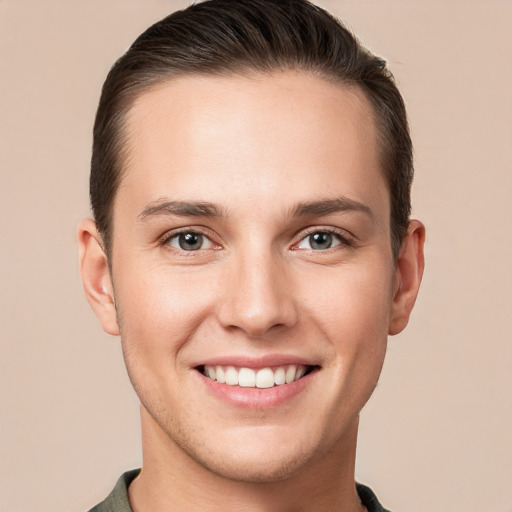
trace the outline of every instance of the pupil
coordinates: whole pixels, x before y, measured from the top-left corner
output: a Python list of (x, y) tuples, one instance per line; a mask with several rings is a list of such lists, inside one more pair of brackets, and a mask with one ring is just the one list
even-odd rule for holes
[(202, 235), (197, 233), (186, 233), (179, 236), (179, 244), (182, 249), (188, 251), (198, 249), (202, 246)]
[(332, 241), (332, 235), (329, 233), (321, 232), (310, 235), (310, 244), (313, 249), (327, 249), (331, 247)]

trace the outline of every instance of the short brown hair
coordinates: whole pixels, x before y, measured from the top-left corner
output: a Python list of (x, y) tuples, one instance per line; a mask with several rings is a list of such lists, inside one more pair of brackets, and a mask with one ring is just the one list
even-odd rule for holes
[(382, 168), (389, 190), (391, 206), (391, 245), (395, 259), (408, 226), (410, 213), (410, 191), (413, 174), (412, 146), (404, 103), (384, 60), (370, 53), (344, 25), (324, 10), (305, 0), (208, 0), (172, 14), (148, 28), (113, 66), (104, 83), (95, 122), (90, 180), (90, 197), (94, 216), (108, 255), (111, 250), (113, 205), (122, 175), (123, 157), (126, 144), (124, 128), (127, 113), (136, 97), (151, 86), (178, 76), (198, 74), (222, 75), (252, 71), (265, 73), (288, 69), (312, 72), (330, 81), (358, 87), (363, 91), (374, 109), (378, 130)]

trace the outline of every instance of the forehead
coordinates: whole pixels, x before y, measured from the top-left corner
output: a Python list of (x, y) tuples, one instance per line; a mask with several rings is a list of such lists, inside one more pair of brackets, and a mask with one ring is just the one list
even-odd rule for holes
[(247, 76), (185, 76), (162, 83), (139, 95), (129, 112), (126, 125), (127, 154), (119, 194), (136, 192), (137, 198), (152, 201), (172, 189), (173, 195), (188, 199), (196, 192), (202, 200), (221, 202), (233, 193), (260, 192), (285, 204), (293, 193), (290, 186), (313, 190), (319, 195), (327, 196), (338, 183), (342, 186), (341, 192), (356, 199), (362, 194), (387, 195), (379, 164), (376, 133), (373, 110), (363, 93), (357, 88), (339, 85), (305, 72), (284, 71), (278, 73)]

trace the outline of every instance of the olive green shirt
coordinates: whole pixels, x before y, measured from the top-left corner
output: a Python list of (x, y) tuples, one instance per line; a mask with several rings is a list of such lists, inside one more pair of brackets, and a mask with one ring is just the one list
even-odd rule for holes
[[(99, 504), (92, 508), (89, 512), (133, 512), (129, 502), (127, 489), (130, 484), (140, 472), (140, 468), (126, 472), (122, 475), (117, 482), (113, 490), (107, 498)], [(362, 502), (369, 512), (389, 512), (381, 506), (375, 495), (370, 488), (360, 484), (356, 484), (357, 491)]]

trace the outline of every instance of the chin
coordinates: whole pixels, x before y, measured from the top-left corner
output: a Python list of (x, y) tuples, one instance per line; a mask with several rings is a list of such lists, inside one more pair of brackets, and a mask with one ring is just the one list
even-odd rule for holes
[(256, 426), (255, 425), (217, 431), (216, 437), (204, 436), (198, 431), (189, 430), (185, 436), (169, 436), (172, 443), (199, 465), (214, 474), (233, 481), (252, 483), (273, 483), (287, 480), (301, 473), (324, 455), (329, 449), (325, 444), (326, 439), (315, 429), (308, 431), (280, 426)]
[(315, 457), (311, 454), (301, 453), (302, 454), (278, 453), (273, 452), (273, 457), (269, 457), (270, 450), (266, 449), (253, 454), (246, 451), (236, 454), (233, 450), (228, 456), (218, 457), (213, 454), (209, 457), (205, 454), (191, 454), (195, 461), (211, 472), (221, 477), (234, 481), (250, 483), (276, 483), (289, 479), (302, 472), (312, 461)]

